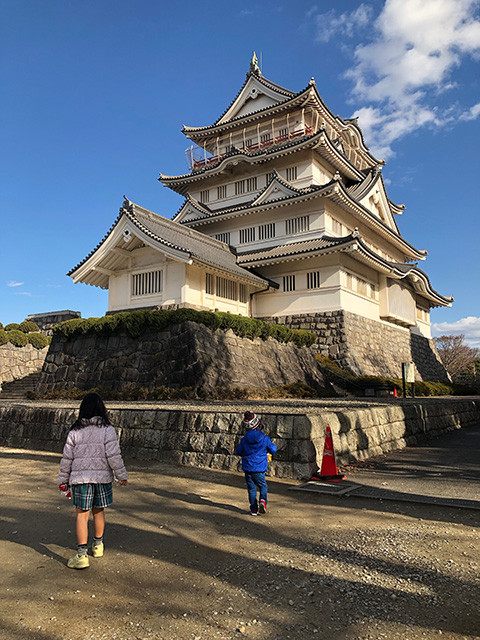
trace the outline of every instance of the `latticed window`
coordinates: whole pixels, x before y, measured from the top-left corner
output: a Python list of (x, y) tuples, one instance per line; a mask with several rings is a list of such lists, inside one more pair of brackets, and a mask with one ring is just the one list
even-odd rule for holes
[(310, 227), (310, 220), (309, 216), (303, 216), (295, 218), (286, 220), (286, 234), (289, 235), (295, 234), (303, 232), (308, 231)]
[(216, 276), (216, 293), (217, 297), (219, 297), (231, 300), (237, 300), (237, 284), (236, 282), (220, 276)]
[(260, 225), (258, 228), (258, 238), (259, 240), (263, 240), (276, 237), (275, 236), (275, 223), (267, 223), (269, 224)]
[(283, 138), (286, 138), (288, 135), (288, 130), (287, 128), (283, 128), (279, 130), (279, 136)]
[(132, 296), (138, 296), (151, 295), (162, 291), (162, 270), (157, 270), (155, 271), (145, 272), (132, 275)]
[(316, 271), (312, 272), (308, 272), (307, 275), (307, 289), (316, 289), (320, 287), (320, 273), (319, 271)]
[(286, 275), (288, 276), (283, 276), (283, 291), (287, 292), (294, 291), (296, 287), (295, 284), (295, 275)]
[(347, 287), (349, 290), (353, 290), (354, 288), (354, 281), (355, 279), (353, 275), (349, 273), (346, 274)]
[(333, 218), (332, 219), (332, 229), (333, 233), (337, 234), (337, 235), (341, 236), (343, 232), (342, 224), (337, 220)]
[(274, 177), (275, 173), (274, 172), (270, 172), (266, 174), (266, 184), (268, 184)]
[(204, 203), (208, 203), (209, 202), (210, 194), (209, 190), (204, 190), (200, 192), (200, 202)]
[(247, 288), (245, 284), (239, 284), (239, 301), (242, 303), (246, 303), (247, 301)]
[(357, 278), (357, 291), (362, 295), (366, 296), (367, 294), (367, 282), (361, 278)]
[(235, 182), (235, 195), (240, 195), (245, 193), (245, 180), (242, 180)]
[(222, 232), (224, 233), (219, 233), (214, 235), (215, 239), (219, 240), (228, 244), (230, 244), (230, 232)]
[(255, 241), (255, 227), (251, 227), (249, 228), (245, 228), (240, 230), (240, 244), (250, 243)]
[(207, 273), (206, 274), (206, 293), (210, 295), (214, 295), (215, 291), (215, 280), (213, 274)]
[(217, 187), (217, 199), (225, 199), (227, 196), (227, 185), (225, 185)]
[(294, 167), (290, 167), (286, 169), (286, 177), (287, 181), (292, 181), (297, 179), (297, 168), (296, 166)]
[(260, 139), (261, 143), (270, 141), (270, 132), (262, 134), (261, 133)]
[(248, 178), (246, 181), (246, 190), (247, 192), (251, 192), (257, 190), (257, 177), (251, 177), (253, 178)]

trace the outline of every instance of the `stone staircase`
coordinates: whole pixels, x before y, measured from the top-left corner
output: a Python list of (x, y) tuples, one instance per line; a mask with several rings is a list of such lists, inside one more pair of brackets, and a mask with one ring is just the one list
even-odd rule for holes
[(39, 371), (16, 380), (3, 384), (0, 394), (0, 400), (7, 399), (17, 400), (24, 399), (28, 391), (34, 391), (40, 379), (41, 372)]

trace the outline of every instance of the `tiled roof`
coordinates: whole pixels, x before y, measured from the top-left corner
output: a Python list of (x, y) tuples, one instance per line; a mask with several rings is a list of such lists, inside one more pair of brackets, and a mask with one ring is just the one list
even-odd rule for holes
[(335, 238), (327, 236), (323, 236), (320, 238), (285, 244), (265, 249), (261, 249), (244, 253), (239, 253), (237, 257), (238, 264), (244, 264), (268, 260), (312, 252), (324, 249), (335, 248), (348, 243), (354, 239), (353, 234), (340, 238)]
[(236, 256), (227, 244), (208, 236), (193, 229), (183, 227), (177, 223), (129, 201), (125, 201), (119, 216), (109, 232), (91, 253), (66, 275), (71, 275), (90, 258), (110, 234), (124, 214), (136, 227), (158, 243), (175, 250), (182, 252), (191, 257), (200, 261), (262, 285), (268, 281), (256, 275), (237, 265)]
[[(260, 83), (276, 91), (285, 95), (285, 102), (301, 94), (304, 90), (298, 93), (293, 92), (284, 88), (269, 80), (252, 72), (248, 72), (245, 80), (241, 87), (234, 98), (224, 111), (213, 124), (201, 127), (184, 127), (183, 131), (188, 133), (193, 132), (193, 133), (214, 128), (230, 109), (238, 98), (245, 87), (250, 77), (254, 75)], [(272, 108), (272, 106), (271, 106), (249, 113), (248, 116), (254, 115)], [(228, 121), (229, 123), (246, 116), (241, 116)]]

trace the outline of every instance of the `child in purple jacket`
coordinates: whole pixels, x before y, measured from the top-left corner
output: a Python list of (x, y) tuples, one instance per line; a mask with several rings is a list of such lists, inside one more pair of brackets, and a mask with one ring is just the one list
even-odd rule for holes
[[(265, 477), (269, 459), (277, 450), (276, 446), (269, 437), (264, 434), (262, 430), (262, 424), (260, 418), (254, 413), (246, 411), (244, 415), (242, 426), (248, 431), (241, 440), (235, 454), (242, 456), (242, 468), (245, 474), (250, 506), (250, 512), (252, 516), (266, 513), (267, 505), (267, 495), (268, 489)], [(259, 502), (257, 502), (257, 489), (260, 491), (260, 497)]]
[(104, 403), (97, 393), (89, 393), (84, 398), (80, 406), (79, 415), (68, 434), (64, 448), (58, 478), (58, 484), (61, 491), (66, 491), (70, 484), (76, 515), (77, 553), (67, 563), (68, 568), (81, 569), (89, 567), (88, 548), (88, 523), (90, 511), (93, 511), (94, 535), (92, 550), (93, 557), (102, 557), (104, 552), (103, 537), (105, 525), (104, 508), (112, 504), (112, 482), (115, 476), (122, 486), (126, 486), (128, 477), (123, 461), (115, 429), (110, 423)]

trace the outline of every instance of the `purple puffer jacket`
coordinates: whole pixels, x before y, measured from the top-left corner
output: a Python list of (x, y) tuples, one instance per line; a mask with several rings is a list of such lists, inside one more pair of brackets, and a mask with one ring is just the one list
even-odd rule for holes
[(82, 428), (70, 430), (64, 447), (57, 484), (109, 483), (113, 481), (114, 476), (120, 480), (127, 480), (128, 476), (122, 458), (120, 448), (114, 427), (110, 425), (104, 426), (101, 418), (94, 417), (90, 419), (82, 419)]

